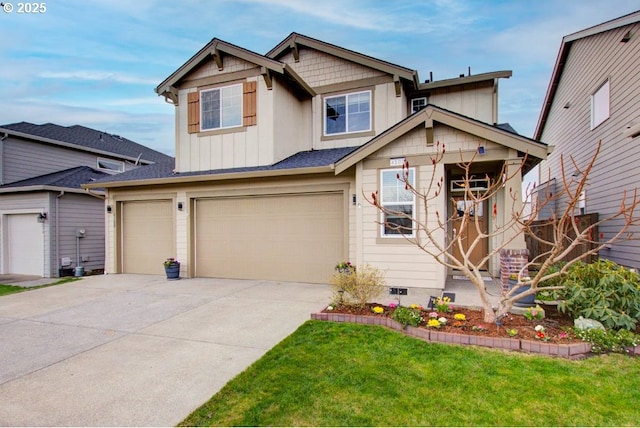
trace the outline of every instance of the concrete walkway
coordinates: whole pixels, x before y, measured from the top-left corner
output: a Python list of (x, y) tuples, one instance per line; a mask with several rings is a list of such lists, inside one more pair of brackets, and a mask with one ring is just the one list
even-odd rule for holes
[(327, 285), (211, 279), (184, 279), (171, 282), (160, 276), (130, 275), (104, 275), (84, 278), (81, 281), (0, 297), (0, 426), (173, 426), (206, 401), (231, 379), (250, 365), (309, 318), (311, 312), (319, 310), (330, 300), (331, 292)]

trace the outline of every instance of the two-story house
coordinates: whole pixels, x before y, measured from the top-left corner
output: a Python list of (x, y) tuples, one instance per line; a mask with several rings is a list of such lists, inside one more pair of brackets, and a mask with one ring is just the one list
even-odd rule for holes
[[(215, 38), (156, 87), (156, 91), (175, 107), (176, 170), (154, 166), (90, 184), (86, 188), (104, 187), (107, 192), (108, 226), (106, 271), (161, 274), (163, 259), (177, 256), (184, 276), (264, 279), (326, 283), (338, 261), (348, 260), (357, 264), (368, 263), (384, 270), (388, 283), (410, 287), (443, 288), (448, 271), (407, 241), (395, 229), (383, 226), (387, 219), (363, 197), (377, 191), (383, 204), (421, 218), (424, 209), (396, 178), (405, 159), (410, 163), (410, 181), (422, 187), (436, 167), (438, 176), (445, 177), (447, 190), (439, 195), (433, 208), (445, 213), (456, 209), (450, 201), (460, 195), (453, 183), (460, 178), (459, 161), (478, 153), (475, 174), (495, 176), (505, 162), (513, 169), (528, 152), (528, 169), (547, 156), (547, 146), (519, 135), (507, 126), (498, 126), (498, 80), (512, 76), (508, 70), (421, 83), (416, 71), (293, 32), (264, 56)], [(492, 203), (500, 207), (494, 219), (488, 206), (476, 213), (488, 227), (507, 216), (508, 188), (521, 189), (521, 176), (516, 174)], [(439, 141), (448, 147), (443, 162), (434, 166), (429, 158), (436, 153)], [(492, 260), (487, 269), (497, 275), (500, 260)], [(480, 256), (499, 243), (485, 240)], [(515, 248), (524, 248), (524, 238), (512, 241)]]
[[(562, 171), (560, 158), (564, 158), (564, 173), (568, 180), (577, 178), (578, 173), (570, 158), (572, 157), (578, 166), (584, 166), (593, 158), (598, 142), (602, 142), (600, 154), (588, 179), (588, 184), (575, 214), (597, 213), (603, 219), (618, 211), (625, 189), (630, 196), (640, 185), (640, 176), (637, 172), (640, 162), (640, 80), (637, 73), (640, 68), (640, 11), (639, 11), (566, 36), (562, 41), (538, 122), (534, 137), (555, 148), (548, 158), (539, 165), (540, 189), (557, 194), (562, 190)], [(636, 239), (619, 241), (600, 252), (600, 256), (629, 267), (640, 268), (640, 242)], [(602, 224), (599, 229), (607, 240), (622, 226), (621, 220)], [(549, 209), (563, 208), (563, 200), (558, 200)], [(629, 230), (636, 235), (640, 232), (640, 226), (635, 225)]]
[(102, 189), (86, 190), (81, 188), (82, 184), (157, 162), (173, 162), (173, 158), (121, 137), (81, 126), (66, 127), (48, 123), (41, 125), (22, 122), (0, 126), (0, 273), (39, 275), (45, 277), (57, 277), (64, 273), (74, 273), (76, 267), (91, 270), (103, 270), (105, 257), (104, 244), (105, 230), (104, 193)]

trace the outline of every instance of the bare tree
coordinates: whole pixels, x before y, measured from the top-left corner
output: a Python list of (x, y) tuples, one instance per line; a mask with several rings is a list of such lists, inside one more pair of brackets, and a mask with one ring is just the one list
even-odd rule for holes
[[(525, 206), (521, 202), (521, 190), (509, 188), (503, 208), (511, 210), (508, 216), (498, 216), (497, 195), (508, 190), (503, 187), (517, 174), (522, 174), (526, 159), (526, 155), (517, 169), (509, 169), (503, 164), (502, 169), (495, 179), (485, 176), (488, 187), (477, 191), (472, 185), (475, 155), (465, 163), (461, 152), (458, 166), (464, 171), (462, 183), (465, 201), (464, 208), (456, 210), (451, 214), (432, 209), (433, 203), (446, 189), (444, 176), (438, 177), (436, 165), (444, 160), (445, 146), (437, 143), (437, 153), (431, 160), (433, 167), (427, 186), (423, 189), (415, 187), (409, 179), (409, 164), (405, 161), (402, 171), (397, 177), (415, 196), (423, 211), (422, 218), (383, 206), (376, 190), (368, 201), (397, 222), (384, 222), (385, 227), (395, 231), (442, 265), (459, 271), (467, 277), (477, 290), (483, 306), (485, 323), (494, 323), (507, 313), (518, 299), (537, 293), (541, 288), (548, 290), (563, 289), (562, 285), (545, 285), (544, 282), (564, 274), (570, 266), (621, 239), (632, 239), (628, 229), (639, 221), (633, 214), (640, 203), (635, 189), (632, 194), (622, 193), (620, 208), (613, 214), (604, 217), (584, 228), (579, 228), (575, 218), (578, 205), (601, 148), (600, 141), (590, 162), (581, 169), (570, 156), (570, 163), (577, 172), (567, 176), (565, 169), (565, 160), (561, 155), (561, 190), (555, 193), (539, 192), (537, 199), (531, 203), (531, 211), (528, 217), (524, 215)], [(522, 239), (523, 233), (544, 244), (548, 250), (524, 264), (518, 273), (518, 284), (503, 292), (498, 307), (493, 309), (486, 285), (481, 274), (482, 269), (495, 256), (517, 239)], [(542, 209), (553, 201), (561, 201), (564, 207), (545, 221), (553, 230), (553, 239), (545, 240), (534, 233), (532, 226)], [(615, 234), (606, 238), (597, 235), (598, 225), (620, 218), (623, 223)], [(492, 224), (490, 230), (483, 227), (478, 216), (474, 215), (484, 202), (493, 202), (491, 208)], [(487, 238), (495, 245), (479, 260), (473, 260), (471, 253)], [(467, 245), (463, 245), (463, 240), (468, 238), (468, 228), (473, 228), (475, 237)], [(573, 249), (589, 244), (589, 250), (571, 255)], [(561, 261), (566, 263), (558, 270), (549, 268)], [(523, 286), (531, 287), (523, 292), (516, 291)], [(530, 197), (532, 189), (527, 188), (526, 193)]]

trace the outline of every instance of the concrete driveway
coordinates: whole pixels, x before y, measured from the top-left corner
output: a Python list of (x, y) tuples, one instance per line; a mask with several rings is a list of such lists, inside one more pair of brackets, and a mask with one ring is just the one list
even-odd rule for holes
[(226, 383), (292, 332), (331, 299), (328, 285), (242, 280), (203, 279), (186, 279), (167, 281), (164, 277), (139, 275), (104, 275), (85, 278), (81, 281), (0, 297), (0, 426), (173, 426), (217, 392)]

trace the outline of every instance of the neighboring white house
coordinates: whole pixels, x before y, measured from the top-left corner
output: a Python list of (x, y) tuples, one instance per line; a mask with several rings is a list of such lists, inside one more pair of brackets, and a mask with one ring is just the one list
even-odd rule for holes
[[(580, 166), (586, 165), (593, 156), (598, 142), (602, 140), (602, 149), (589, 179), (587, 188), (576, 213), (598, 213), (601, 218), (615, 213), (619, 209), (624, 190), (631, 193), (640, 186), (640, 86), (638, 75), (640, 68), (640, 11), (565, 36), (562, 40), (534, 137), (553, 147), (553, 152), (539, 166), (540, 188), (558, 194), (562, 184), (560, 158), (564, 156), (565, 174), (569, 179), (576, 174), (576, 168), (571, 164), (570, 157)], [(601, 251), (599, 255), (629, 267), (640, 268), (640, 240), (621, 241)], [(607, 240), (623, 225), (620, 220), (601, 226), (599, 230)], [(635, 226), (630, 230), (636, 234), (640, 233), (640, 226)]]
[(36, 125), (24, 122), (0, 126), (0, 273), (25, 274), (54, 277), (72, 273), (76, 266), (95, 271), (104, 269), (104, 218), (104, 193), (101, 188), (89, 191), (81, 188), (82, 184), (157, 162), (172, 162), (173, 158), (121, 137), (81, 126), (65, 127), (53, 124)]
[[(434, 167), (429, 156), (436, 153), (437, 141), (447, 144), (448, 153), (436, 173), (445, 177), (447, 191), (441, 194), (434, 208), (450, 213), (454, 208), (450, 201), (458, 196), (451, 184), (461, 176), (459, 151), (467, 159), (482, 146), (484, 155), (478, 156), (474, 173), (497, 177), (503, 164), (514, 165), (529, 153), (528, 169), (547, 156), (547, 146), (519, 135), (508, 126), (498, 125), (498, 80), (512, 76), (510, 71), (499, 71), (421, 84), (416, 71), (293, 32), (265, 56), (215, 38), (159, 85), (155, 91), (176, 106), (176, 167), (153, 166), (90, 183), (85, 188), (105, 187), (111, 219), (107, 221), (107, 272), (112, 273), (162, 273), (162, 261), (171, 256), (180, 259), (183, 276), (266, 279), (326, 283), (338, 261), (349, 260), (357, 264), (368, 263), (384, 270), (389, 284), (408, 287), (443, 288), (448, 271), (390, 229), (379, 224), (394, 218), (385, 218), (362, 197), (378, 190), (382, 202), (421, 217), (424, 209), (395, 179), (404, 159), (411, 164), (411, 181), (423, 186)], [(518, 174), (492, 202), (503, 208), (509, 187), (519, 190), (522, 179)], [(491, 219), (488, 206), (477, 213), (488, 226), (502, 218)], [(499, 243), (486, 241), (477, 256), (481, 257)], [(497, 276), (500, 260), (492, 260), (487, 269)], [(524, 248), (524, 238), (513, 241), (514, 248)], [(509, 211), (500, 209), (498, 215), (507, 216)]]

